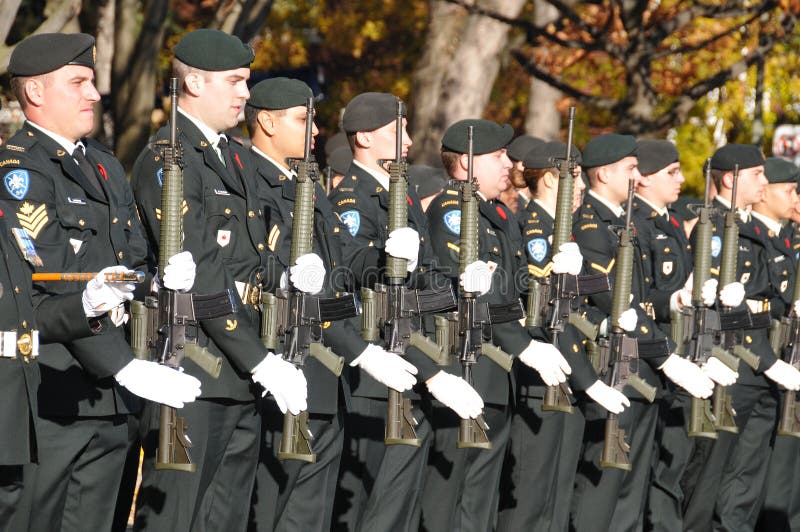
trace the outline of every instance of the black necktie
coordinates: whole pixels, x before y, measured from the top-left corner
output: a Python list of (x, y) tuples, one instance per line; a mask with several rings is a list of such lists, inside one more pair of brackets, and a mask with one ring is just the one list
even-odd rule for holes
[(86, 158), (83, 150), (83, 146), (79, 144), (73, 152), (72, 157), (74, 158), (82, 172), (90, 184), (96, 187), (96, 191), (103, 195), (103, 189), (101, 184), (92, 164)]
[(234, 169), (233, 160), (232, 160), (230, 148), (228, 140), (225, 137), (221, 136), (218, 142), (218, 147), (222, 155), (224, 165), (225, 165), (229, 176), (233, 178), (238, 180), (238, 177)]

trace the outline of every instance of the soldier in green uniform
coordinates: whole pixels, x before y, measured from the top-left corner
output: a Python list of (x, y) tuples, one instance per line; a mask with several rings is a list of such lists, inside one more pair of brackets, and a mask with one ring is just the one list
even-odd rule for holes
[[(653, 304), (656, 322), (665, 334), (670, 334), (670, 311), (675, 311), (684, 305), (691, 305), (691, 273), (693, 264), (690, 244), (679, 215), (668, 206), (679, 197), (681, 185), (684, 181), (677, 149), (671, 142), (664, 140), (638, 140), (638, 166), (641, 177), (637, 185), (633, 208), (638, 240), (643, 253), (649, 256), (646, 276), (650, 278), (649, 296)], [(659, 375), (658, 420), (655, 433), (653, 470), (647, 503), (647, 528), (666, 531), (682, 529), (682, 508), (683, 496), (680, 486), (680, 481), (692, 451), (693, 439), (688, 436), (691, 396), (682, 389)], [(737, 375), (713, 357), (703, 368), (710, 378), (726, 386), (735, 382)], [(713, 305), (716, 297), (717, 280), (709, 279), (702, 290), (707, 305)]]
[[(569, 510), (584, 428), (584, 417), (577, 408), (571, 413), (542, 410), (545, 386), (538, 374), (526, 366), (516, 365), (517, 393), (511, 425), (511, 439), (504, 467), (504, 483), (509, 489), (502, 489), (498, 525), (498, 530), (568, 530)], [(530, 275), (539, 278), (548, 278), (554, 266), (552, 246), (559, 181), (558, 159), (565, 156), (566, 144), (559, 141), (537, 144), (523, 157), (524, 169), (521, 175), (528, 187), (519, 194), (531, 199), (517, 214), (523, 237), (523, 249), (526, 256)], [(567, 325), (564, 332), (559, 335), (559, 348), (573, 369), (569, 379), (572, 391), (584, 393), (610, 411), (618, 414), (630, 403), (625, 396), (599, 380), (583, 347), (584, 338), (572, 325)], [(573, 148), (576, 161), (573, 194), (573, 211), (580, 206), (585, 188), (580, 177), (580, 152)], [(531, 499), (525, 495), (540, 490), (548, 495)], [(580, 258), (576, 264), (582, 266)]]
[[(745, 209), (755, 205), (763, 198), (767, 180), (764, 174), (764, 160), (760, 150), (752, 145), (729, 144), (717, 150), (711, 160), (712, 176), (718, 193), (713, 202), (720, 210), (712, 219), (715, 233), (712, 237), (712, 273), (719, 267), (724, 223), (722, 213), (730, 208), (733, 191), (733, 170), (737, 164), (739, 169), (736, 203), (740, 218), (736, 276), (737, 281), (720, 291), (719, 297), (724, 306), (735, 307), (745, 304), (750, 313), (751, 327), (742, 331), (741, 343), (761, 358), (756, 371), (741, 362), (738, 381), (727, 389), (732, 400), (738, 434), (721, 430), (708, 456), (702, 456), (703, 466), (684, 514), (684, 527), (688, 530), (724, 529), (729, 530), (751, 530), (755, 526), (762, 500), (778, 405), (776, 383), (791, 390), (800, 389), (800, 372), (776, 357), (769, 343), (769, 322), (772, 308), (785, 309), (779, 286), (787, 279), (781, 274), (776, 278), (772, 261), (779, 256), (768, 240), (768, 228), (761, 222), (753, 219)], [(735, 287), (739, 293), (724, 293)]]
[[(517, 302), (523, 289), (527, 287), (527, 276), (518, 224), (510, 210), (495, 200), (511, 185), (508, 178), (512, 165), (506, 153), (506, 147), (513, 133), (509, 125), (503, 126), (487, 120), (462, 120), (447, 128), (442, 141), (442, 162), (451, 179), (440, 196), (435, 199), (428, 211), (432, 245), (446, 274), (454, 280), (458, 279), (460, 242), (460, 182), (467, 179), (468, 157), (467, 131), (471, 125), (474, 129), (474, 175), (478, 183), (479, 209), (479, 239), (478, 262), (489, 265), (491, 284), (480, 290), (471, 290), (469, 266), (460, 277), (464, 290), (479, 292), (478, 302), (505, 305)], [(432, 411), (435, 439), (429, 462), (423, 502), (423, 527), (429, 531), (464, 530), (491, 530), (497, 518), (501, 472), (510, 432), (511, 404), (513, 400), (513, 376), (482, 355), (472, 369), (475, 386), (485, 401), (484, 417), (488, 426), (492, 449), (457, 448), (459, 420), (442, 409), (434, 407)], [(491, 325), (494, 344), (540, 374), (546, 383), (552, 385), (564, 382), (571, 371), (569, 364), (554, 345), (538, 341), (517, 321)]]
[[(640, 395), (626, 388), (623, 392), (631, 399), (631, 406), (619, 417), (619, 426), (627, 432), (632, 470), (628, 472), (615, 468), (599, 469), (600, 456), (603, 445), (606, 414), (590, 403), (586, 407), (586, 440), (577, 480), (572, 512), (572, 525), (577, 531), (603, 529), (634, 530), (641, 526), (649, 476), (657, 409), (646, 403)], [(593, 138), (583, 150), (583, 161), (590, 183), (590, 189), (577, 214), (578, 219), (574, 234), (588, 270), (613, 275), (618, 239), (608, 228), (624, 224), (624, 208), (630, 179), (639, 180), (636, 142), (633, 136), (606, 134)], [(714, 385), (696, 365), (672, 353), (673, 345), (655, 323), (649, 292), (650, 282), (648, 256), (635, 241), (631, 307), (635, 309), (638, 317), (635, 329), (628, 332), (637, 339), (640, 360), (638, 365), (639, 375), (653, 386), (658, 383), (657, 371), (663, 371), (668, 378), (694, 395), (708, 397)], [(611, 293), (603, 293), (590, 296), (591, 302), (607, 314), (611, 307)]]
[[(33, 299), (39, 321), (61, 331), (56, 341), (40, 356), (41, 380), (37, 390), (38, 463), (26, 477), (25, 505), (30, 505), (29, 530), (109, 530), (124, 462), (130, 442), (127, 421), (142, 406), (133, 394), (179, 407), (199, 394), (199, 381), (149, 361), (135, 360), (122, 326), (125, 302), (133, 298), (134, 284), (107, 281), (99, 274), (82, 294), (80, 284), (62, 282), (33, 284)], [(93, 84), (94, 38), (85, 34), (40, 34), (26, 39), (15, 48), (9, 64), (13, 89), (27, 120), (22, 129), (3, 146), (4, 176), (0, 199), (1, 209), (21, 226), (17, 235), (35, 272), (115, 272), (130, 267), (147, 271), (150, 265), (148, 249), (122, 166), (106, 147), (85, 137), (93, 128), (93, 106), (100, 98)], [(100, 334), (74, 340), (72, 332), (80, 321), (45, 303), (73, 298), (81, 301), (85, 317), (100, 318), (111, 312), (113, 324)], [(141, 283), (137, 294), (143, 297), (150, 283)], [(185, 265), (190, 276), (193, 265), (190, 259)]]
[[(396, 157), (396, 127), (397, 97), (384, 93), (362, 93), (348, 103), (343, 118), (343, 127), (353, 148), (354, 158), (348, 173), (330, 198), (333, 208), (357, 244), (355, 251), (346, 253), (345, 262), (356, 275), (356, 285), (370, 288), (384, 281), (386, 257), (391, 256), (408, 260), (407, 288), (450, 290), (450, 282), (436, 271), (437, 263), (430, 245), (425, 216), (413, 186), (408, 189), (408, 227), (388, 233), (389, 174), (381, 162)], [(414, 400), (412, 412), (418, 424), (415, 428), (421, 446), (399, 445), (386, 446), (383, 441), (387, 409), (387, 386), (400, 391), (394, 381), (374, 379), (390, 361), (380, 350), (369, 349), (354, 361), (349, 376), (353, 405), (345, 421), (345, 447), (337, 494), (335, 528), (342, 526), (349, 530), (415, 530), (419, 524), (420, 500), (430, 440), (430, 425), (419, 406), (417, 393), (408, 395)], [(406, 353), (411, 371), (437, 399), (463, 416), (470, 417), (479, 414), (482, 402), (473, 389), (463, 380), (437, 366), (417, 349), (410, 346)], [(402, 137), (403, 157), (411, 144), (404, 118)]]
[[(203, 396), (183, 412), (192, 442), (191, 454), (197, 468), (196, 474), (154, 469), (155, 430), (150, 430), (144, 441), (143, 479), (137, 504), (136, 528), (142, 530), (242, 530), (246, 528), (259, 448), (260, 422), (255, 403), (256, 395), (264, 395), (254, 384), (271, 393), (281, 410), (297, 413), (306, 408), (306, 383), (302, 372), (264, 347), (259, 336), (257, 308), (262, 286), (277, 287), (284, 270), (270, 254), (263, 212), (255, 194), (254, 166), (246, 149), (219, 132), (234, 126), (249, 94), (246, 83), (254, 51), (237, 38), (215, 30), (197, 30), (186, 35), (175, 47), (173, 69), (179, 83), (177, 138), (181, 145), (184, 178), (183, 245), (197, 260), (196, 284), (205, 294), (231, 290), (236, 294), (237, 312), (232, 316), (201, 321), (197, 341), (223, 360), (220, 376), (214, 379), (188, 359), (183, 362), (185, 372), (203, 381)], [(133, 169), (132, 184), (142, 218), (153, 248), (158, 249), (162, 164), (161, 154), (148, 147), (139, 156)], [(142, 424), (151, 429), (158, 427), (158, 408), (145, 412)], [(158, 131), (156, 139), (167, 139), (169, 126)]]
[(518, 216), (525, 216), (521, 214), (532, 199), (528, 191), (526, 182), (523, 176), (524, 166), (524, 157), (535, 147), (544, 144), (543, 139), (529, 135), (520, 135), (512, 140), (507, 147), (507, 154), (513, 165), (509, 178), (512, 186), (502, 193), (499, 200), (507, 206)]
[[(279, 461), (275, 456), (282, 432), (283, 417), (273, 405), (265, 404), (262, 413), (262, 430), (264, 434), (254, 494), (255, 530), (330, 530), (335, 488), (343, 442), (342, 420), (350, 389), (340, 387), (339, 379), (311, 358), (303, 369), (309, 384), (309, 428), (314, 436), (312, 447), (318, 458), (314, 464), (295, 461)], [(282, 266), (289, 269), (296, 184), (293, 173), (287, 166), (287, 159), (303, 157), (306, 120), (306, 101), (313, 93), (303, 81), (272, 77), (253, 87), (246, 109), (246, 117), (253, 145), (251, 149), (256, 164), (258, 197), (264, 212), (268, 214), (269, 246)], [(324, 266), (324, 274), (318, 277), (318, 284), (307, 285), (308, 280), (292, 277), (292, 282), (303, 290), (326, 295), (353, 290), (349, 275), (343, 275), (342, 249), (356, 245), (346, 228), (340, 223), (321, 187), (317, 185), (314, 216), (313, 256)], [(367, 350), (386, 359), (384, 364), (369, 366), (367, 370), (374, 379), (391, 384), (396, 389), (407, 391), (415, 382), (409, 364), (396, 355), (364, 341), (352, 321), (336, 321), (327, 326), (322, 340), (350, 364)], [(317, 126), (312, 126), (314, 138)], [(340, 393), (345, 400), (339, 401)]]
[[(770, 254), (770, 277), (773, 288), (777, 288), (780, 298), (776, 300), (772, 315), (778, 319), (794, 308), (792, 298), (796, 272), (795, 254), (791, 240), (784, 228), (788, 224), (798, 198), (797, 193), (797, 181), (800, 176), (800, 169), (789, 161), (773, 157), (765, 160), (765, 174), (769, 183), (765, 188), (763, 198), (753, 206), (752, 215), (762, 237)], [(791, 512), (798, 509), (796, 474), (800, 471), (800, 440), (795, 437), (777, 434), (775, 438), (773, 451), (770, 457), (765, 487), (764, 502), (757, 530), (789, 531), (798, 526), (798, 515)]]

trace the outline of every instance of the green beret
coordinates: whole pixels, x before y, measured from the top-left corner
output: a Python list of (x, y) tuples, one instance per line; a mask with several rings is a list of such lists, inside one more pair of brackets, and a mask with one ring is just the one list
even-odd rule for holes
[(739, 165), (739, 170), (759, 166), (764, 164), (764, 159), (761, 150), (757, 147), (753, 145), (743, 144), (728, 144), (716, 150), (711, 159), (711, 168), (724, 171), (733, 171), (735, 163)]
[(637, 146), (635, 138), (629, 135), (611, 134), (604, 134), (593, 138), (586, 145), (583, 152), (583, 166), (586, 168), (592, 168), (612, 164), (626, 157), (637, 155)]
[(295, 79), (291, 79), (283, 77), (277, 77), (264, 80), (258, 83), (250, 89), (250, 97), (247, 102), (249, 106), (260, 109), (277, 110), (286, 109), (298, 106), (305, 106), (309, 97), (313, 97), (313, 92), (303, 81)]
[(800, 169), (796, 165), (789, 161), (781, 158), (771, 157), (766, 159), (764, 163), (767, 180), (771, 184), (793, 182), (795, 184), (800, 176)]
[(90, 35), (82, 33), (73, 34), (48, 33), (29, 36), (16, 46), (11, 55), (8, 70), (14, 76), (34, 76), (48, 73), (67, 65), (80, 65), (94, 69), (95, 51), (95, 39)]
[(677, 149), (672, 142), (665, 140), (643, 139), (637, 141), (638, 151), (638, 166), (640, 174), (645, 175), (653, 174), (663, 169), (671, 164), (679, 161), (679, 154)]
[(469, 126), (473, 126), (473, 155), (479, 155), (494, 152), (507, 146), (514, 134), (513, 128), (509, 125), (500, 125), (492, 121), (481, 119), (466, 119), (453, 124), (446, 130), (442, 139), (442, 150), (468, 154), (468, 143), (467, 134)]
[[(347, 133), (354, 133), (362, 131), (374, 131), (397, 119), (397, 103), (400, 99), (389, 93), (366, 92), (355, 96), (348, 104), (345, 109), (342, 121), (342, 128)], [(402, 104), (402, 115), (406, 116), (406, 106)]]
[(333, 173), (344, 175), (348, 173), (351, 164), (353, 159), (353, 155), (349, 146), (341, 146), (337, 148), (328, 156), (327, 161), (328, 167), (330, 167)]
[(448, 180), (445, 173), (444, 169), (425, 165), (410, 165), (408, 171), (408, 179), (409, 185), (415, 188), (417, 195), (421, 198), (437, 194), (443, 190)]
[[(566, 143), (559, 141), (550, 141), (536, 146), (526, 154), (523, 160), (523, 164), (526, 169), (546, 169), (558, 167), (559, 160), (564, 158), (566, 154)], [(582, 159), (582, 155), (579, 149), (573, 145), (571, 154), (577, 164), (581, 164)]]
[(249, 67), (255, 56), (251, 46), (244, 43), (237, 37), (218, 30), (208, 29), (199, 29), (186, 34), (174, 47), (175, 58), (188, 65), (204, 71), (221, 71), (232, 70), (243, 67)]
[(513, 139), (507, 147), (507, 154), (510, 159), (515, 162), (524, 160), (524, 157), (536, 146), (544, 143), (544, 140), (530, 135), (522, 135)]

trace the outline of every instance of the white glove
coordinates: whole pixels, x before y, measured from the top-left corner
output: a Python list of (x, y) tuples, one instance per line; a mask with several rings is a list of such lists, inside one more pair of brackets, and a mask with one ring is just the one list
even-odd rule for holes
[(623, 394), (599, 380), (596, 380), (590, 387), (586, 389), (586, 394), (601, 406), (611, 413), (618, 414), (622, 412), (625, 408), (630, 406), (629, 399)]
[(635, 330), (638, 322), (638, 316), (635, 309), (629, 308), (622, 313), (619, 317), (619, 325), (623, 330), (627, 332), (631, 332)]
[(300, 291), (311, 294), (317, 294), (323, 289), (326, 271), (321, 258), (316, 253), (308, 253), (297, 258), (294, 265), (289, 268), (289, 279), (294, 287)]
[(660, 368), (669, 379), (676, 384), (684, 389), (695, 398), (708, 398), (713, 392), (714, 384), (710, 378), (695, 364), (684, 358), (675, 354), (671, 354)]
[(404, 227), (391, 232), (385, 244), (385, 252), (394, 257), (408, 260), (407, 267), (407, 271), (411, 272), (416, 268), (419, 252), (419, 234), (413, 229), (409, 227)]
[(170, 367), (153, 362), (138, 359), (134, 359), (116, 373), (115, 378), (119, 385), (124, 387), (134, 394), (142, 398), (167, 405), (176, 408), (182, 408), (185, 403), (193, 402), (201, 393), (201, 383), (197, 378)]
[(717, 279), (709, 278), (711, 279), (706, 280), (702, 287), (701, 292), (701, 297), (703, 301), (704, 305), (709, 307), (713, 305), (716, 299), (718, 284)]
[(701, 368), (706, 375), (715, 382), (723, 386), (729, 386), (735, 383), (739, 376), (738, 372), (732, 370), (718, 359), (711, 357)]
[(121, 265), (104, 268), (92, 279), (88, 282), (82, 296), (82, 301), (84, 312), (87, 317), (94, 317), (102, 315), (123, 303), (132, 299), (135, 286), (132, 282), (114, 281), (105, 282), (105, 273), (116, 273), (128, 271), (127, 267)]
[(485, 294), (490, 290), (492, 281), (493, 270), (487, 262), (479, 260), (467, 265), (464, 271), (460, 276), (460, 281), (464, 290), (468, 292), (476, 292), (481, 295)]
[(190, 290), (194, 283), (196, 276), (196, 265), (190, 251), (184, 251), (174, 255), (168, 259), (168, 263), (163, 272), (163, 284), (167, 289), (183, 292)]
[(427, 380), (426, 385), (433, 397), (455, 412), (462, 419), (476, 418), (481, 414), (484, 404), (483, 400), (477, 392), (464, 379), (440, 370), (436, 375)]
[(285, 414), (288, 409), (294, 416), (307, 409), (307, 383), (303, 372), (274, 353), (268, 353), (264, 359), (251, 371), (253, 381), (261, 385), (265, 390), (262, 397), (268, 392), (272, 394), (281, 412)]
[(794, 314), (800, 316), (800, 300), (798, 300), (794, 301), (792, 308), (793, 307)]
[(781, 360), (777, 360), (771, 367), (764, 372), (767, 377), (778, 384), (791, 391), (795, 391), (800, 390), (800, 372), (792, 366)]
[(389, 352), (374, 344), (369, 344), (365, 350), (354, 360), (349, 364), (354, 367), (360, 367), (376, 380), (389, 387), (399, 392), (403, 392), (413, 387), (416, 382), (415, 376), (418, 371), (416, 367), (395, 353)]
[(556, 274), (563, 274), (578, 275), (581, 270), (583, 262), (583, 257), (579, 250), (578, 245), (573, 242), (562, 243), (559, 249), (559, 252), (554, 255), (553, 260), (552, 272)]
[(558, 349), (551, 344), (532, 340), (528, 346), (519, 354), (519, 360), (539, 373), (543, 381), (549, 386), (555, 386), (566, 381), (567, 375), (571, 374), (571, 367)]
[(745, 294), (745, 290), (743, 284), (739, 282), (733, 282), (723, 287), (719, 294), (720, 300), (723, 306), (732, 307), (736, 307), (740, 305), (744, 298)]
[(670, 307), (670, 311), (674, 312), (678, 311), (685, 306), (691, 305), (692, 295), (692, 291), (684, 287), (674, 292), (670, 297), (669, 303)]

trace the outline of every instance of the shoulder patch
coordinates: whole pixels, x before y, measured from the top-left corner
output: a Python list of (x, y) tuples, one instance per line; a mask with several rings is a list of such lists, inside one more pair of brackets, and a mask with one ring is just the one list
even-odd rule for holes
[(544, 259), (547, 253), (548, 248), (548, 244), (546, 239), (542, 238), (531, 239), (527, 244), (527, 248), (530, 255), (535, 261), (540, 262)]
[(3, 167), (9, 165), (18, 165), (22, 163), (19, 159), (9, 158), (11, 159), (6, 159), (2, 161), (0, 161), (0, 167)]
[(4, 147), (8, 150), (23, 153), (27, 150), (24, 147), (10, 144), (6, 144)]
[(720, 236), (714, 235), (711, 239), (711, 255), (715, 258), (719, 256), (722, 248), (722, 242)]
[(29, 190), (30, 180), (28, 171), (23, 169), (16, 169), (7, 173), (3, 179), (4, 185), (9, 194), (16, 199), (20, 200), (24, 198)]
[(454, 234), (459, 235), (460, 234), (461, 212), (460, 210), (452, 210), (447, 212), (443, 216), (443, 220), (447, 229)]
[(360, 212), (356, 210), (352, 210), (341, 213), (340, 218), (342, 223), (347, 227), (349, 232), (350, 232), (351, 236), (355, 237), (360, 227)]
[(337, 203), (337, 206), (341, 206), (347, 204), (355, 204), (357, 199), (350, 197), (339, 200)]
[(446, 200), (440, 204), (440, 207), (445, 208), (443, 207), (452, 206), (457, 206), (461, 203), (457, 200)]
[(597, 229), (598, 227), (598, 225), (594, 223), (587, 223), (589, 224), (584, 224), (580, 226), (580, 230), (582, 231), (590, 229)]

